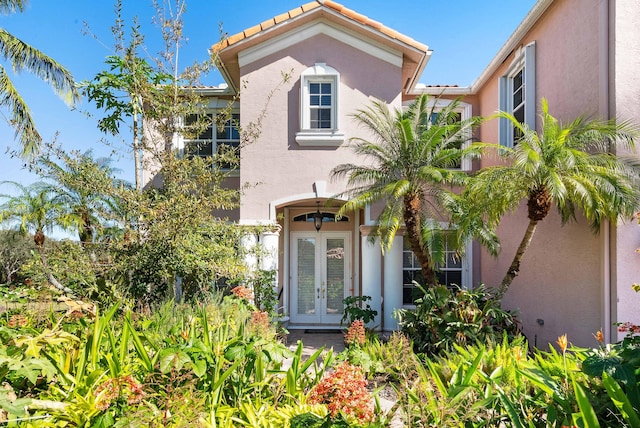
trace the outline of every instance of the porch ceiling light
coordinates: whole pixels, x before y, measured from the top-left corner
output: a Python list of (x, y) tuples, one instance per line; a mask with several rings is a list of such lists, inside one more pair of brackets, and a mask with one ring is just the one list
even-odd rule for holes
[(318, 200), (317, 205), (318, 207), (316, 212), (313, 216), (314, 224), (314, 226), (317, 232), (319, 232), (322, 226), (323, 216), (319, 209), (320, 202)]

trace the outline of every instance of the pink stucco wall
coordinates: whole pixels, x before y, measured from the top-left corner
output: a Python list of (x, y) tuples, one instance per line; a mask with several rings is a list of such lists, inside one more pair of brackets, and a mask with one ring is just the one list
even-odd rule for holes
[[(515, 279), (504, 300), (504, 307), (520, 310), (524, 331), (532, 344), (535, 340), (540, 348), (549, 343), (554, 343), (559, 335), (566, 333), (573, 344), (585, 346), (594, 344), (592, 334), (604, 326), (603, 290), (604, 274), (602, 261), (604, 249), (603, 237), (591, 234), (585, 220), (579, 216), (577, 222), (562, 227), (555, 211), (539, 225), (531, 245), (523, 259), (519, 276)], [(522, 40), (520, 46), (536, 41), (536, 98), (538, 102), (543, 97), (548, 100), (551, 114), (562, 120), (568, 121), (582, 114), (598, 114), (600, 90), (599, 21), (599, 0), (556, 0)], [(480, 279), (487, 285), (499, 284), (511, 261), (528, 223), (526, 207), (523, 203), (519, 210), (503, 219), (499, 229), (503, 249), (498, 260), (481, 251), (478, 261)], [(478, 91), (477, 114), (487, 116), (498, 110), (498, 78), (505, 74), (514, 58), (512, 53)], [(483, 125), (478, 136), (483, 142), (498, 142), (498, 121), (494, 120)], [(482, 163), (486, 166), (496, 161), (489, 158)]]
[[(267, 102), (269, 92), (278, 87), (267, 105), (268, 113), (262, 125), (261, 134), (257, 141), (243, 149), (241, 155), (241, 183), (258, 183), (244, 192), (240, 211), (241, 221), (269, 220), (269, 203), (274, 200), (312, 192), (314, 181), (327, 181), (327, 192), (336, 193), (344, 190), (344, 182), (330, 182), (330, 171), (338, 164), (357, 160), (347, 145), (348, 139), (363, 132), (350, 116), (357, 110), (369, 105), (372, 98), (379, 98), (396, 105), (400, 104), (401, 69), (323, 34), (319, 34), (281, 51), (247, 65), (241, 69), (242, 80), (246, 83), (246, 90), (242, 93), (241, 118), (243, 126), (257, 118)], [(345, 135), (345, 142), (339, 147), (301, 147), (295, 140), (295, 133), (299, 131), (300, 73), (317, 63), (325, 63), (340, 72), (339, 119), (340, 129)], [(291, 72), (291, 79), (285, 83), (281, 83), (282, 72)]]

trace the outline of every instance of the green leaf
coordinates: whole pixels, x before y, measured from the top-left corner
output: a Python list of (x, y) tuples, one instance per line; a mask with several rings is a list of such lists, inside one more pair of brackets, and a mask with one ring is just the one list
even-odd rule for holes
[(572, 380), (574, 390), (580, 411), (580, 413), (573, 415), (574, 423), (585, 428), (599, 428), (600, 426), (596, 414), (583, 389), (573, 378)]
[(619, 409), (625, 421), (633, 428), (640, 428), (640, 419), (636, 410), (631, 403), (629, 399), (618, 383), (610, 376), (605, 372), (602, 376), (602, 380), (608, 395), (617, 408)]
[(230, 347), (226, 350), (224, 355), (226, 360), (231, 361), (237, 361), (235, 360), (243, 359), (246, 354), (246, 349), (245, 345), (236, 345)]
[(174, 348), (167, 348), (160, 351), (159, 361), (160, 367), (161, 372), (165, 374), (173, 370), (179, 371), (183, 368), (185, 364), (192, 362), (188, 354), (182, 351), (178, 350)]
[(512, 426), (518, 428), (524, 428), (523, 422), (521, 420), (517, 410), (511, 401), (505, 395), (499, 387), (498, 389), (498, 394), (499, 398), (505, 409), (513, 425)]
[(195, 375), (200, 378), (204, 376), (206, 374), (207, 366), (206, 361), (204, 360), (198, 359), (200, 360), (196, 360), (192, 361), (192, 367)]

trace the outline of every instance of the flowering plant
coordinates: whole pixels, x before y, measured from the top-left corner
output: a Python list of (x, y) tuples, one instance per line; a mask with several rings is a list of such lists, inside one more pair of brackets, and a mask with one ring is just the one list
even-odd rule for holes
[(329, 417), (335, 419), (341, 416), (354, 419), (359, 423), (364, 424), (372, 421), (374, 416), (373, 411), (372, 397), (367, 388), (367, 383), (362, 369), (347, 362), (344, 362), (336, 366), (335, 370), (321, 380), (316, 386), (311, 389), (308, 402), (311, 404), (326, 404), (329, 412)]
[(248, 301), (252, 299), (253, 298), (253, 294), (251, 290), (245, 286), (239, 285), (230, 290), (232, 294), (241, 299), (247, 300)]
[(96, 401), (96, 408), (100, 410), (106, 410), (115, 402), (126, 399), (126, 403), (130, 405), (140, 403), (145, 395), (141, 384), (130, 375), (109, 379), (99, 385), (95, 391)]
[(344, 342), (347, 347), (356, 346), (361, 346), (365, 344), (366, 338), (366, 334), (363, 320), (354, 320), (348, 328), (344, 336)]

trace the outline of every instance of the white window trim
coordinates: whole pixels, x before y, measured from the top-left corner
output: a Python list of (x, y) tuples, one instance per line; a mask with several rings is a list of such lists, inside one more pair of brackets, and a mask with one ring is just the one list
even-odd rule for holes
[[(302, 146), (331, 146), (335, 147), (341, 145), (344, 141), (344, 133), (340, 132), (339, 127), (339, 98), (340, 76), (339, 72), (332, 67), (328, 66), (324, 63), (317, 63), (313, 66), (308, 68), (301, 73), (300, 104), (300, 131), (296, 133), (296, 142)], [(309, 84), (317, 82), (328, 82), (332, 83), (331, 128), (325, 129), (312, 129), (310, 125)]]
[[(531, 129), (535, 129), (536, 115), (536, 82), (535, 41), (519, 49), (506, 74), (500, 77), (499, 82), (499, 110), (511, 113), (513, 112), (513, 78), (520, 70), (524, 68), (524, 123), (528, 125)], [(500, 117), (499, 128), (499, 138), (500, 144), (506, 147), (513, 147), (513, 125), (506, 119)]]

